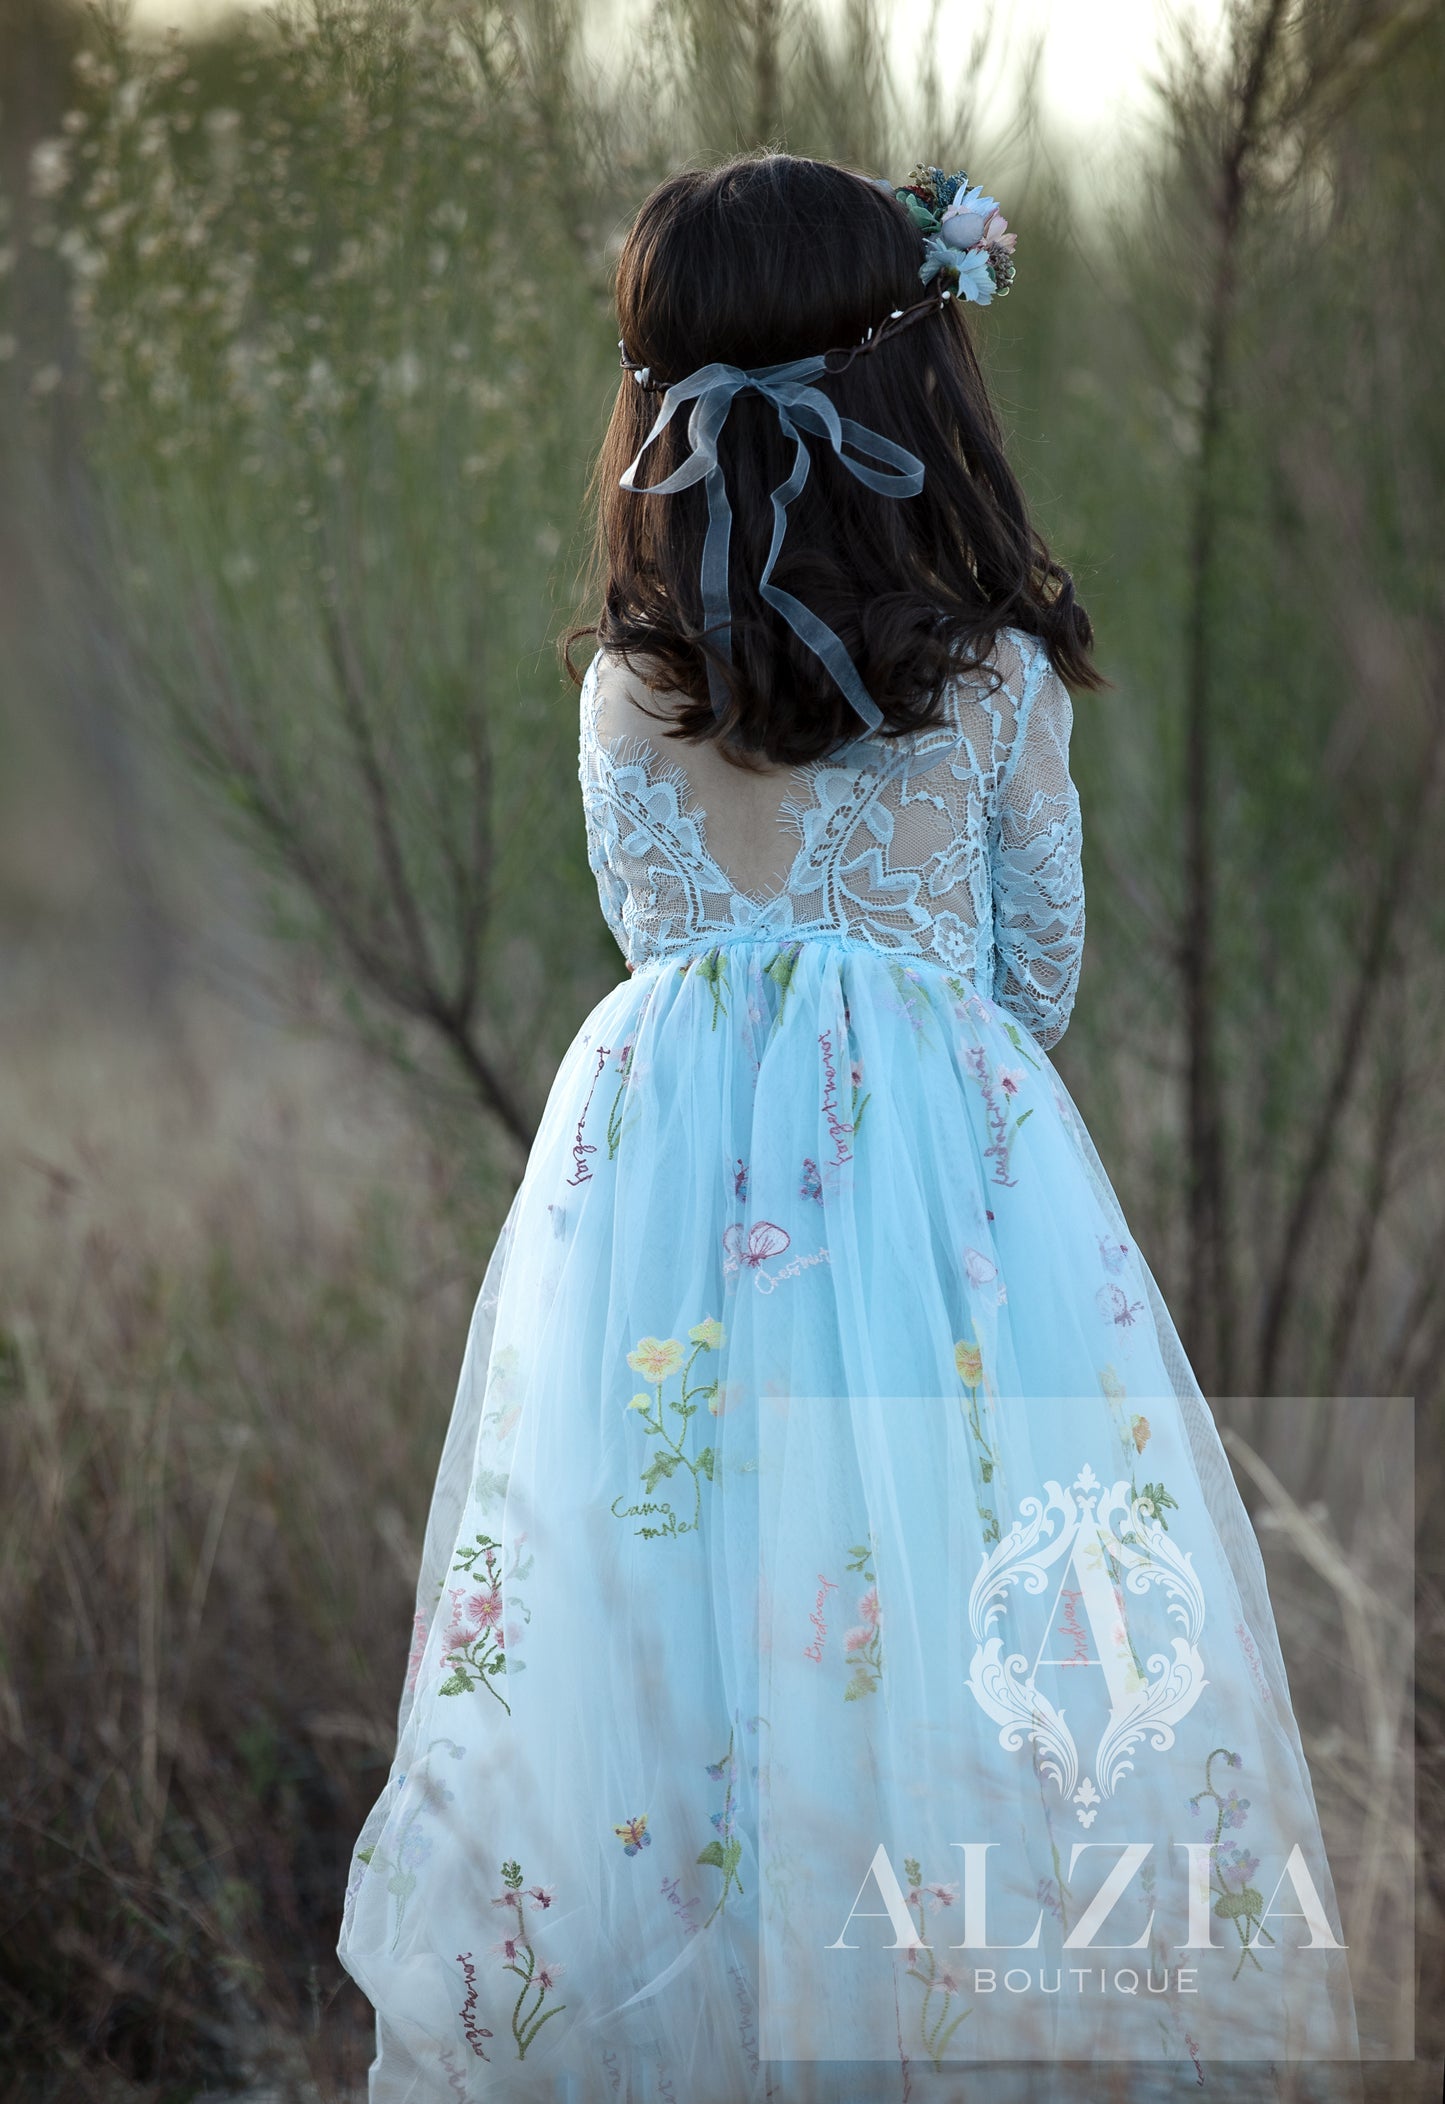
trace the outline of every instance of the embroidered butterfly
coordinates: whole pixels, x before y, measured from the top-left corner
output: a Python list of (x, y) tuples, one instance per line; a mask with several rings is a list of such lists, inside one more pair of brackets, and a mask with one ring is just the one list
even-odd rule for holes
[(722, 1240), (726, 1259), (724, 1268), (728, 1273), (742, 1265), (752, 1269), (758, 1268), (769, 1258), (779, 1254), (788, 1247), (791, 1239), (786, 1230), (772, 1222), (759, 1220), (745, 1233), (741, 1223), (732, 1223), (724, 1231)]
[(624, 1844), (624, 1854), (635, 1857), (644, 1847), (651, 1845), (651, 1835), (647, 1831), (647, 1815), (643, 1814), (614, 1826), (613, 1831)]
[(1001, 1306), (1007, 1301), (1007, 1289), (999, 1274), (998, 1267), (992, 1258), (970, 1245), (963, 1252), (963, 1267), (970, 1285), (979, 1289), (992, 1285), (995, 1304)]
[(1117, 1325), (1123, 1327), (1132, 1326), (1143, 1307), (1142, 1301), (1130, 1301), (1123, 1289), (1116, 1285), (1109, 1284), (1100, 1288), (1095, 1298), (1100, 1311)]
[(1123, 1268), (1125, 1260), (1129, 1253), (1129, 1245), (1120, 1241), (1105, 1237), (1098, 1237), (1098, 1243), (1101, 1259), (1106, 1270), (1112, 1274), (1118, 1274)]
[(822, 1203), (823, 1191), (822, 1179), (816, 1162), (811, 1158), (804, 1158), (802, 1178), (798, 1187), (800, 1196)]

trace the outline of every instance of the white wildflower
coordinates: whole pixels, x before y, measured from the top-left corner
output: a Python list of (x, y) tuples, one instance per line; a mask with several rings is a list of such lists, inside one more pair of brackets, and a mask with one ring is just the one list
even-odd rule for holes
[(38, 199), (54, 198), (64, 191), (70, 175), (70, 146), (64, 138), (54, 137), (41, 140), (32, 150), (29, 164), (31, 193)]
[(404, 399), (412, 398), (420, 387), (423, 378), (421, 362), (413, 351), (406, 349), (401, 352), (390, 369), (389, 380), (391, 388)]

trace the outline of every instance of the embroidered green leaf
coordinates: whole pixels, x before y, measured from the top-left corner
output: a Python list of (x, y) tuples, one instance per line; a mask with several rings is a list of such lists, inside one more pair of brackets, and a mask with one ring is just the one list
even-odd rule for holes
[(1250, 1887), (1236, 1893), (1227, 1893), (1216, 1901), (1213, 1910), (1215, 1915), (1224, 1919), (1254, 1918), (1262, 1915), (1264, 1907), (1263, 1895)]
[(1039, 1067), (1038, 1063), (1026, 1049), (1017, 1026), (1011, 1022), (1005, 1025), (1006, 1033), (1014, 1049), (1032, 1066), (1038, 1071)]
[(675, 1473), (680, 1464), (680, 1457), (675, 1454), (664, 1451), (653, 1456), (643, 1473), (644, 1488), (650, 1493), (655, 1489), (660, 1481), (671, 1478)]
[(1168, 1523), (1165, 1514), (1166, 1508), (1178, 1510), (1178, 1504), (1160, 1482), (1150, 1482), (1143, 1486), (1140, 1496), (1151, 1504), (1161, 1526), (1167, 1531)]

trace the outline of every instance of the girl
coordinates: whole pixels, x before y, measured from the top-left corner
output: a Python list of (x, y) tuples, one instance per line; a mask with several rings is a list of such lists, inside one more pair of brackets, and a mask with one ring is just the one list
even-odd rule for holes
[(1069, 690), (1099, 687), (1088, 617), (1030, 522), (972, 346), (968, 314), (1009, 290), (1015, 239), (995, 201), (958, 174), (919, 168), (901, 188), (833, 165), (773, 154), (669, 179), (644, 204), (618, 261), (621, 382), (597, 472), (603, 610), (581, 693), (580, 772), (590, 864), (631, 975), (595, 1007), (566, 1055), (481, 1292), (431, 1507), (395, 1764), (357, 1846), (339, 1951), (379, 2014), (372, 2104), (452, 2098), (702, 2104), (1064, 2095), (1291, 2094), (1302, 2063), (1357, 2051), (1341, 1928), (1257, 1549), (1207, 1406), (1086, 1132), (1047, 1056), (1069, 1022), (1085, 934)]

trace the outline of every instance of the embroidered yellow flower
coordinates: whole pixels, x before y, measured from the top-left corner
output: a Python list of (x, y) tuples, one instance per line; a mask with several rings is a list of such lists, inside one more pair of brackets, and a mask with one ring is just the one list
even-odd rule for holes
[(1098, 1377), (1102, 1393), (1111, 1401), (1120, 1401), (1125, 1397), (1126, 1391), (1124, 1384), (1119, 1378), (1112, 1363), (1100, 1370)]
[(983, 1368), (981, 1348), (974, 1342), (967, 1340), (957, 1340), (955, 1344), (955, 1362), (957, 1371), (964, 1384), (971, 1389), (977, 1387), (982, 1381)]
[(627, 1354), (627, 1364), (654, 1381), (660, 1383), (682, 1366), (685, 1355), (682, 1343), (676, 1339), (660, 1340), (653, 1336), (641, 1338), (633, 1351)]
[(688, 1332), (689, 1340), (708, 1349), (718, 1349), (724, 1340), (725, 1331), (720, 1321), (714, 1318), (707, 1318), (692, 1327)]
[(629, 1400), (628, 1408), (644, 1413), (650, 1410), (653, 1399), (644, 1391), (640, 1391)]

